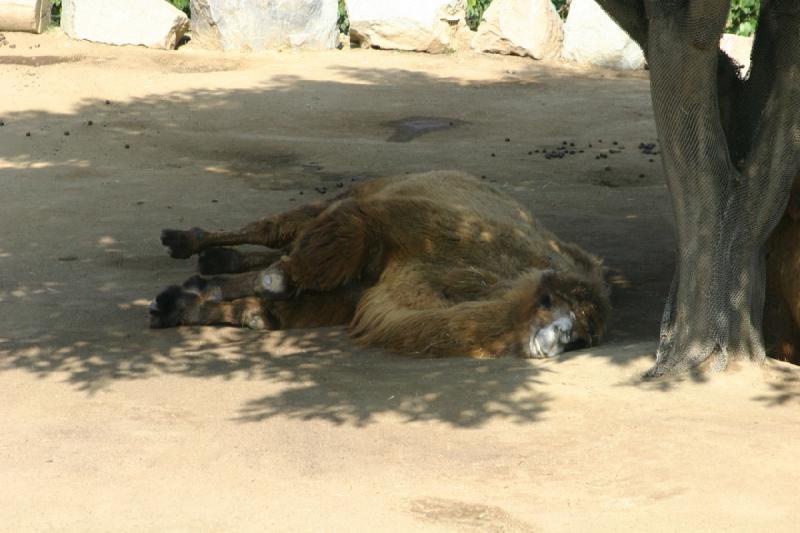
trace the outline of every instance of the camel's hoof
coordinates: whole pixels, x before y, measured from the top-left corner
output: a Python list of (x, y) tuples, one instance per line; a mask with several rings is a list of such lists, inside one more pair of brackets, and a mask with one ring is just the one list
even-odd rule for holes
[(174, 327), (182, 324), (186, 309), (197, 300), (197, 296), (183, 291), (181, 287), (177, 286), (171, 286), (159, 293), (156, 297), (150, 304), (148, 309), (150, 320), (150, 327), (156, 329)]
[(187, 258), (197, 252), (199, 242), (203, 235), (203, 231), (198, 228), (193, 228), (187, 231), (166, 229), (161, 231), (161, 243), (168, 248), (169, 253), (171, 257), (179, 259)]

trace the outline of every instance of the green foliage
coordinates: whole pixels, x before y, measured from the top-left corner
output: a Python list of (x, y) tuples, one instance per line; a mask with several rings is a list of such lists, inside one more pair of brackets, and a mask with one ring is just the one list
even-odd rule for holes
[(562, 20), (566, 20), (569, 10), (570, 0), (551, 0), (557, 12)]
[(349, 19), (347, 11), (346, 4), (345, 0), (338, 0), (338, 15), (337, 26), (340, 32), (340, 33), (347, 34), (349, 33)]
[(477, 30), (478, 26), (483, 18), (483, 14), (491, 2), (491, 0), (467, 0), (466, 21), (470, 29), (474, 31)]
[(181, 10), (188, 16), (190, 16), (190, 0), (170, 0), (168, 1), (177, 8)]
[(760, 0), (733, 0), (726, 28), (726, 32), (747, 36), (751, 35), (755, 32), (757, 24), (757, 19), (760, 6)]
[(61, 0), (52, 0), (51, 19), (56, 25), (60, 22), (61, 12)]

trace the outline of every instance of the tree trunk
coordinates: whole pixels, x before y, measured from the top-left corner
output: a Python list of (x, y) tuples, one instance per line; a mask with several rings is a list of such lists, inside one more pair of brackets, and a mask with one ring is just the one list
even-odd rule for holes
[[(731, 3), (724, 0), (602, 0), (604, 6), (646, 49), (651, 72), (651, 93), (667, 182), (672, 198), (677, 234), (677, 269), (665, 310), (655, 366), (646, 374), (651, 377), (705, 369), (722, 370), (734, 359), (764, 360), (765, 352), (761, 333), (765, 283), (764, 246), (784, 210), (791, 182), (800, 166), (800, 0), (764, 0), (753, 56), (753, 71), (746, 83), (734, 78), (735, 72), (727, 62), (720, 63), (719, 41)], [(647, 26), (646, 38), (641, 37), (641, 25)]]

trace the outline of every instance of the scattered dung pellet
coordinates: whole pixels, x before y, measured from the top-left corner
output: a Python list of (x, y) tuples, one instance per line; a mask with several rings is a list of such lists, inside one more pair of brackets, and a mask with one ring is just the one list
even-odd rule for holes
[(566, 141), (562, 141), (562, 145), (568, 145), (568, 141), (564, 140)]
[(211, 202), (214, 203), (218, 203), (218, 200), (216, 199), (212, 199)]
[(291, 202), (295, 201), (295, 198), (291, 197), (293, 198), (289, 198), (290, 203)]
[(327, 188), (325, 187), (315, 187), (315, 191), (319, 193), (320, 194), (326, 194), (327, 192)]
[(343, 188), (344, 185), (343, 182), (337, 182), (336, 185), (337, 188)]
[(89, 120), (87, 123), (88, 126), (92, 126), (94, 124), (92, 120)]
[(26, 137), (31, 137), (31, 133), (30, 132), (26, 132)]
[(614, 145), (618, 145), (618, 142), (616, 141), (612, 141), (613, 146)]
[(130, 149), (130, 145), (128, 144), (126, 144), (124, 145), (125, 149)]
[(607, 171), (611, 171), (611, 167), (610, 166), (606, 166), (604, 170)]
[(534, 153), (532, 151), (528, 151), (528, 155), (532, 155)]
[(534, 149), (534, 153), (540, 153), (540, 150), (536, 149), (535, 151)]
[(596, 160), (599, 160), (600, 158), (599, 154), (598, 156), (597, 154), (595, 157)]
[(0, 120), (0, 127), (4, 126), (5, 125), (4, 121)]
[(644, 178), (645, 176), (645, 174), (641, 173), (643, 174), (639, 174), (639, 178)]
[(172, 209), (172, 206), (171, 205), (167, 205), (166, 208), (168, 209)]
[(487, 176), (486, 175), (481, 175), (481, 179), (485, 179), (483, 180), (487, 179)]
[(496, 154), (495, 153), (491, 153), (491, 157), (496, 157)]
[(64, 131), (64, 135), (67, 136), (71, 135), (70, 134), (70, 132), (68, 131)]
[(582, 150), (577, 151), (580, 153), (584, 153), (584, 150), (580, 149)]
[(511, 139), (507, 137), (506, 139), (505, 137), (505, 142), (510, 142)]
[(588, 145), (589, 148), (592, 148), (593, 146), (590, 142)]
[(575, 145), (575, 143), (574, 142), (570, 142), (569, 145), (570, 147), (574, 147)]
[(303, 191), (299, 191), (299, 195), (303, 195), (305, 193)]
[(599, 140), (596, 142), (601, 143), (604, 141), (602, 139), (597, 139)]
[(652, 163), (654, 162), (654, 159), (650, 158), (652, 159), (649, 159), (649, 162)]
[(136, 204), (137, 205), (139, 206), (144, 204), (146, 202), (139, 200), (141, 201), (137, 201)]
[(105, 100), (105, 104), (108, 105), (112, 104), (111, 103), (111, 101), (109, 100)]
[(572, 150), (568, 153), (571, 155), (575, 155), (577, 153), (573, 150)]
[(454, 126), (454, 122), (452, 121), (450, 121), (449, 124), (450, 126)]

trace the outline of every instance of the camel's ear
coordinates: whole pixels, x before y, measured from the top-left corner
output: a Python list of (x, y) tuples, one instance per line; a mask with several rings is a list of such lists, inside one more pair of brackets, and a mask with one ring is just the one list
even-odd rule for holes
[(787, 208), (786, 212), (788, 216), (791, 220), (800, 220), (800, 180), (796, 180), (794, 184), (791, 191)]

